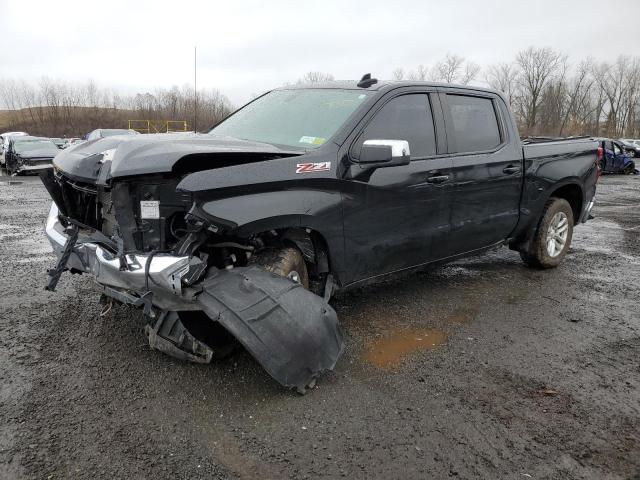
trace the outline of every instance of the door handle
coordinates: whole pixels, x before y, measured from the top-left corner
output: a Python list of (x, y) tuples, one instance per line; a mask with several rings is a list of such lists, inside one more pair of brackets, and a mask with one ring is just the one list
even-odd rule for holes
[(521, 171), (521, 168), (518, 166), (509, 165), (503, 169), (503, 173), (508, 174), (512, 174), (517, 173)]
[(449, 179), (449, 175), (436, 175), (428, 177), (427, 176), (426, 182), (430, 183), (439, 184), (445, 182)]

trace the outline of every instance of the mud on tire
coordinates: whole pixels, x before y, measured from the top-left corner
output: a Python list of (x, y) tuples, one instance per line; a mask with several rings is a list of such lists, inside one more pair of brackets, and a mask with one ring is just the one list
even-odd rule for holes
[[(520, 255), (525, 264), (531, 267), (540, 268), (553, 268), (559, 265), (566, 255), (571, 243), (574, 224), (574, 217), (572, 207), (565, 199), (552, 197), (546, 203), (540, 220), (530, 244), (527, 250), (520, 251)], [(557, 229), (552, 225), (556, 221), (563, 218), (563, 214), (566, 219), (566, 238), (562, 247), (556, 254), (552, 255), (549, 251), (549, 238), (550, 233), (563, 228)]]
[(281, 248), (266, 248), (260, 251), (249, 260), (249, 264), (253, 265), (257, 265), (277, 275), (292, 278), (295, 282), (297, 276), (297, 281), (307, 289), (309, 288), (309, 280), (306, 265), (303, 257), (300, 251), (293, 247), (283, 247)]

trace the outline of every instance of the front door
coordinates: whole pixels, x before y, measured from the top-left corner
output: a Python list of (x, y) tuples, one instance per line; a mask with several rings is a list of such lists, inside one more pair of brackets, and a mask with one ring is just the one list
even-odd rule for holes
[[(376, 105), (377, 111), (348, 141), (349, 166), (345, 177), (347, 181), (343, 195), (345, 248), (349, 274), (348, 283), (416, 266), (439, 257), (438, 249), (448, 232), (448, 209), (446, 205), (447, 176), (450, 172), (451, 159), (437, 156), (444, 150), (444, 129), (438, 97), (433, 92), (391, 94)], [(405, 140), (409, 142), (411, 161), (409, 165), (370, 169), (363, 164), (358, 164), (359, 152), (365, 140)]]

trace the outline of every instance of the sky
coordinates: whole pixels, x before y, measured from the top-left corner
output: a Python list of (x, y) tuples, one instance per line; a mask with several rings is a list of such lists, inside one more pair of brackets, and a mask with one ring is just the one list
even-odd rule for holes
[(139, 0), (97, 2), (89, 0), (0, 0), (0, 77), (34, 82), (43, 77), (80, 83), (92, 79), (101, 87), (114, 89), (124, 94), (152, 91), (156, 88), (193, 84), (195, 45), (197, 49), (198, 87), (217, 88), (236, 105), (242, 105), (254, 95), (296, 80), (310, 70), (330, 73), (337, 79), (356, 79), (369, 72), (379, 79), (391, 78), (394, 68), (414, 69), (421, 64), (431, 66), (450, 52), (484, 66), (513, 60), (517, 52), (530, 46), (547, 46), (566, 53), (574, 64), (587, 56), (612, 62), (620, 54), (640, 56), (640, 0), (452, 0), (444, 1), (394, 0), (346, 1), (318, 0), (153, 1)]

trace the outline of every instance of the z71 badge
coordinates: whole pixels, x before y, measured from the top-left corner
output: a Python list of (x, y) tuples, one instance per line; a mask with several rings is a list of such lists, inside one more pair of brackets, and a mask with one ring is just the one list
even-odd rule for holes
[(320, 162), (318, 163), (303, 163), (297, 164), (296, 169), (296, 174), (307, 173), (320, 172), (325, 171), (329, 171), (331, 167), (331, 162)]

